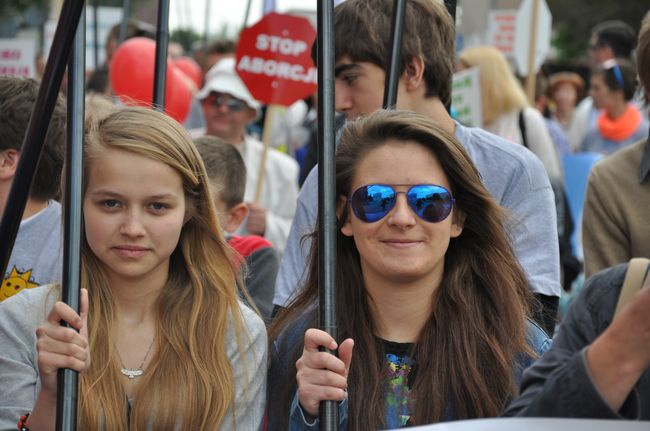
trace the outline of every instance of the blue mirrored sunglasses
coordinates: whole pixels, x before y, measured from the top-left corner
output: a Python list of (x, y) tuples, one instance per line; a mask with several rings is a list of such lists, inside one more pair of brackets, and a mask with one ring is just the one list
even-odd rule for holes
[(432, 223), (441, 222), (449, 216), (453, 207), (455, 200), (450, 192), (445, 188), (439, 185), (425, 184), (413, 185), (405, 192), (395, 190), (393, 186), (384, 184), (370, 184), (359, 188), (347, 199), (356, 217), (365, 222), (371, 223), (381, 220), (393, 209), (398, 194), (405, 193), (409, 207), (423, 220)]

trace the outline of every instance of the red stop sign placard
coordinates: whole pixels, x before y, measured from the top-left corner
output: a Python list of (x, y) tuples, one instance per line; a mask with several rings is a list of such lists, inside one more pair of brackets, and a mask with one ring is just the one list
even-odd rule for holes
[(276, 13), (270, 13), (257, 23), (242, 32), (236, 51), (236, 71), (254, 98), (266, 104), (275, 104), (287, 106), (315, 92), (317, 87), (317, 71), (311, 58), (311, 47), (317, 33), (306, 18)]

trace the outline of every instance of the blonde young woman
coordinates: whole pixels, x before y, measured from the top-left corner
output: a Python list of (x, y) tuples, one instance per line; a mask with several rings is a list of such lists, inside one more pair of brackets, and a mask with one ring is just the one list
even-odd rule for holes
[[(502, 53), (495, 48), (488, 46), (480, 46), (463, 50), (459, 56), (460, 68), (478, 67), (480, 75), (482, 110), (484, 129), (490, 132), (509, 140), (526, 146), (541, 159), (550, 178), (562, 178), (562, 172), (561, 165), (555, 147), (546, 127), (541, 113), (531, 107), (522, 88)], [(520, 125), (523, 121), (525, 135)]]
[[(57, 299), (60, 290), (52, 285), (27, 290), (0, 305), (0, 429), (14, 428), (20, 416), (30, 412), (25, 429), (44, 430), (55, 429), (56, 371), (64, 367), (81, 372), (78, 423), (85, 430), (257, 429), (262, 423), (266, 373), (266, 333), (262, 320), (238, 300), (237, 277), (232, 267), (231, 252), (219, 230), (202, 160), (184, 129), (165, 115), (138, 107), (118, 111), (90, 126), (86, 137), (83, 207), (84, 219), (81, 274), (82, 293), (80, 315)], [(59, 326), (63, 319), (78, 331)]]

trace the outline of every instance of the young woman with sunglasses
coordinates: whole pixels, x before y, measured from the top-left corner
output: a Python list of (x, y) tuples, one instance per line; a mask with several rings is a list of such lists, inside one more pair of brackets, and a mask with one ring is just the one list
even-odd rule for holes
[[(261, 318), (239, 301), (238, 278), (232, 264), (234, 257), (220, 230), (203, 162), (187, 132), (177, 123), (161, 113), (141, 108), (126, 108), (90, 125), (87, 131), (84, 152), (84, 179), (81, 279), (81, 309), (79, 314), (60, 301), (58, 285), (27, 289), (0, 304), (0, 429), (14, 428), (20, 416), (32, 411), (26, 421), (21, 419), (21, 429), (48, 430), (55, 428), (57, 370), (65, 367), (80, 372), (78, 426), (84, 430), (257, 430), (262, 422), (265, 399), (266, 330)], [(60, 326), (66, 320), (75, 330)]]
[(588, 130), (582, 142), (581, 151), (597, 152), (608, 155), (625, 146), (639, 141), (646, 138), (648, 133), (648, 124), (639, 110), (632, 102), (636, 88), (636, 70), (629, 61), (619, 59), (606, 61), (592, 71), (589, 93), (593, 100), (594, 107), (602, 111), (597, 119), (595, 128)]
[[(270, 330), (271, 358), (268, 386), (268, 420), (269, 430), (317, 428), (320, 400), (339, 400), (340, 429), (373, 430), (431, 423), (454, 419), (498, 416), (516, 393), (521, 371), (549, 346), (545, 333), (528, 319), (530, 295), (525, 276), (517, 261), (503, 227), (506, 215), (490, 196), (465, 150), (455, 139), (425, 116), (410, 112), (380, 111), (345, 126), (336, 157), (337, 217), (336, 305), (340, 344), (317, 327), (318, 276), (317, 236), (312, 249), (311, 264), (303, 293), (277, 317)], [(338, 350), (338, 356), (318, 351), (321, 347)]]

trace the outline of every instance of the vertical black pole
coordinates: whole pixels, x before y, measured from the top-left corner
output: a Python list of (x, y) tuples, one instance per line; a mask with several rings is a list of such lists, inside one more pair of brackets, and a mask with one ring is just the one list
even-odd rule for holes
[[(318, 208), (318, 281), (320, 290), (319, 313), (319, 327), (328, 333), (337, 341), (338, 336), (337, 332), (335, 300), (336, 260), (335, 169), (334, 165), (335, 145), (334, 88), (334, 61), (333, 0), (323, 0), (318, 2), (317, 11), (318, 30), (317, 36), (318, 84), (318, 179), (319, 183)], [(337, 403), (333, 401), (323, 401), (320, 405), (320, 430), (332, 431), (338, 429), (338, 416)]]
[(155, 70), (154, 75), (153, 100), (153, 108), (159, 111), (164, 111), (165, 101), (165, 88), (167, 64), (167, 56), (169, 36), (169, 0), (159, 0), (158, 17), (156, 40)]
[(242, 31), (246, 28), (250, 13), (251, 6), (252, 0), (248, 0), (247, 2), (247, 6), (246, 6), (244, 18), (240, 32), (241, 31)]
[(94, 54), (94, 68), (96, 69), (100, 66), (99, 61), (99, 32), (98, 30), (99, 26), (98, 21), (99, 12), (98, 14), (99, 4), (99, 0), (93, 0), (93, 38), (94, 44), (93, 42)]
[[(85, 49), (85, 34), (86, 28), (85, 11), (82, 11), (69, 62), (68, 75), (67, 122), (67, 139), (64, 213), (64, 245), (62, 291), (62, 300), (74, 309), (79, 310), (81, 226), (82, 159), (84, 128)], [(75, 431), (77, 426), (78, 372), (68, 369), (58, 369), (57, 396), (56, 431)], [(64, 326), (70, 326), (64, 322)]]
[(126, 38), (127, 29), (127, 25), (129, 17), (130, 5), (130, 0), (123, 0), (123, 11), (122, 20), (120, 24), (118, 41), (118, 45), (122, 43)]
[(444, 3), (449, 13), (452, 17), (455, 23), (456, 18), (457, 0), (444, 0)]
[(4, 275), (11, 253), (26, 204), (30, 187), (56, 101), (75, 33), (78, 25), (83, 4), (83, 0), (65, 0), (63, 5), (51, 48), (37, 97), (23, 143), (20, 157), (0, 225), (0, 274)]
[(391, 27), (390, 44), (391, 42), (388, 68), (386, 72), (383, 105), (384, 109), (393, 109), (396, 103), (399, 80), (400, 76), (401, 60), (401, 49), (406, 0), (394, 0), (394, 7)]

